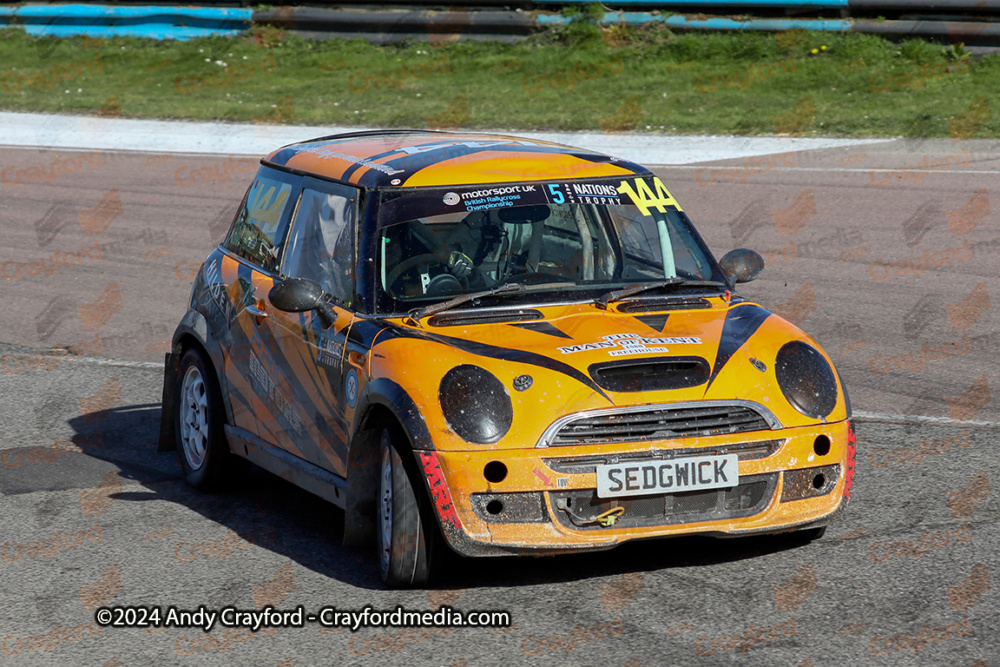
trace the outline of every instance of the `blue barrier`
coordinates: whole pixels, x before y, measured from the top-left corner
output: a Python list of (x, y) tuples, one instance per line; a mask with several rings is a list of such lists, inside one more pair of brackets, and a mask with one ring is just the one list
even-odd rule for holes
[(213, 35), (235, 35), (248, 29), (254, 10), (241, 8), (174, 7), (144, 6), (131, 7), (92, 5), (28, 5), (0, 7), (0, 25), (15, 25), (23, 27), (28, 33), (37, 36), (56, 36), (60, 37), (82, 35), (101, 38), (125, 36), (184, 40)]

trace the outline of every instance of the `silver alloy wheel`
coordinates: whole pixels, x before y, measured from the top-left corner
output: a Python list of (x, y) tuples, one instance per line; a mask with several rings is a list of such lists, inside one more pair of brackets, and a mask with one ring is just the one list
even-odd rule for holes
[(381, 465), (381, 477), (379, 489), (379, 499), (380, 563), (383, 574), (388, 572), (392, 546), (393, 500), (393, 476), (391, 452), (391, 447), (383, 447)]
[(209, 411), (207, 389), (204, 379), (197, 366), (192, 365), (186, 371), (183, 377), (180, 400), (180, 416), (181, 444), (187, 464), (193, 470), (199, 470), (204, 463), (208, 445), (209, 432), (208, 427)]

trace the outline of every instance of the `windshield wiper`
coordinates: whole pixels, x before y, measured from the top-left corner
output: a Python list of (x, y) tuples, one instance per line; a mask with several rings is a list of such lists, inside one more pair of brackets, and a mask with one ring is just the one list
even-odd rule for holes
[(460, 295), (443, 302), (418, 308), (411, 309), (408, 313), (408, 317), (419, 326), (421, 318), (431, 315), (450, 309), (462, 304), (482, 298), (505, 292), (519, 291), (525, 286), (520, 283), (514, 282), (510, 283), (503, 283), (487, 290)]
[(606, 309), (611, 301), (617, 301), (646, 291), (673, 286), (681, 287), (694, 286), (714, 286), (729, 289), (728, 285), (724, 282), (705, 280), (691, 280), (679, 277), (674, 277), (660, 281), (634, 284), (620, 289), (611, 291), (596, 299), (593, 303), (597, 308)]

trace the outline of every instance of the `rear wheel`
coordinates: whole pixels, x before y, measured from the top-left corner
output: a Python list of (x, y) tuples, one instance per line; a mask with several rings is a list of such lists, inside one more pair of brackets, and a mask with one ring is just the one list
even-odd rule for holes
[(182, 355), (175, 387), (175, 430), (179, 461), (186, 481), (196, 488), (203, 490), (217, 489), (225, 483), (241, 462), (230, 453), (225, 435), (223, 411), (221, 396), (215, 376), (201, 352), (195, 348), (190, 348)]
[(409, 453), (404, 437), (390, 427), (382, 432), (379, 458), (377, 508), (378, 513), (377, 536), (379, 567), (382, 580), (390, 587), (399, 588), (426, 585), (432, 578), (434, 564), (441, 558), (438, 554), (440, 539), (426, 495), (418, 484), (421, 480), (416, 475), (416, 465), (406, 466), (401, 456)]

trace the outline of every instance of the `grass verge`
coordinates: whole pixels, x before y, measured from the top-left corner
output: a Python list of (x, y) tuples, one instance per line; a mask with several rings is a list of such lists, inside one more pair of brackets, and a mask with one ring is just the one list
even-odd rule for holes
[(961, 49), (912, 40), (897, 44), (867, 34), (791, 33), (674, 34), (663, 28), (603, 30), (581, 21), (515, 45), (437, 41), (378, 47), (362, 40), (309, 41), (266, 27), (231, 38), (207, 38), (184, 42), (138, 39), (34, 38), (17, 29), (0, 30), (0, 109), (23, 111), (94, 114), (138, 118), (218, 120), (312, 124), (521, 130), (664, 131), (681, 133), (955, 137), (1000, 137), (1000, 119), (995, 115), (1000, 87), (1000, 55), (974, 61)]

